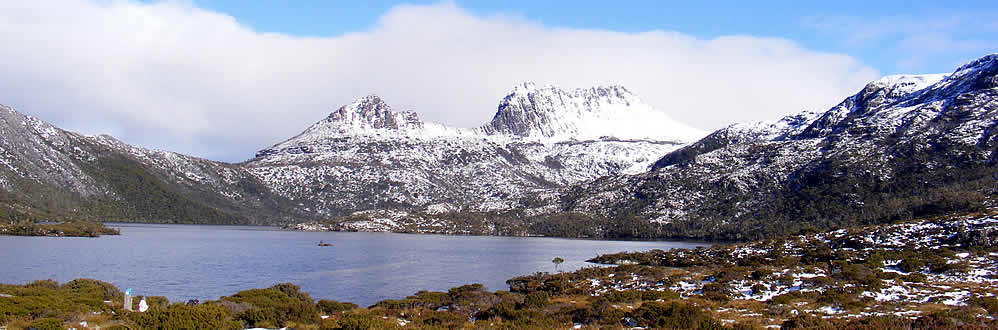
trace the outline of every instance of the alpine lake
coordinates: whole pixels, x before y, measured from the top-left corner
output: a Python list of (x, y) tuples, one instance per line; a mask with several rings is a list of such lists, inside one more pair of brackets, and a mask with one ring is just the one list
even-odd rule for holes
[[(98, 238), (0, 236), (0, 283), (21, 284), (45, 278), (63, 282), (78, 278), (90, 278), (110, 282), (122, 290), (131, 287), (133, 295), (165, 296), (175, 303), (195, 299), (205, 301), (253, 288), (264, 288), (279, 283), (290, 282), (300, 286), (314, 298), (352, 302), (365, 307), (385, 299), (399, 299), (421, 290), (442, 291), (465, 284), (480, 283), (490, 290), (507, 290), (506, 279), (541, 272), (570, 271), (597, 265), (584, 261), (601, 254), (657, 249), (688, 248), (710, 245), (706, 243), (663, 241), (606, 241), (534, 237), (457, 236), (348, 232), (297, 232), (271, 227), (108, 223), (107, 227), (120, 228), (121, 236), (106, 235)], [(551, 262), (557, 257), (565, 260), (559, 266)], [(319, 246), (320, 241), (331, 245)]]

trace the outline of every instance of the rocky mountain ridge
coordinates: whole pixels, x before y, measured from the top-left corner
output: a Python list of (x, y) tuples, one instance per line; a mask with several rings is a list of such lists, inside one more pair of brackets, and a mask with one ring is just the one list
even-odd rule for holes
[(368, 96), (340, 108), (299, 135), (262, 151), (243, 165), (275, 192), (297, 202), (300, 207), (321, 216), (341, 216), (364, 210), (390, 209), (403, 210), (443, 209), (452, 211), (503, 212), (518, 208), (526, 196), (605, 176), (645, 171), (654, 159), (698, 137), (699, 132), (670, 120), (662, 122), (666, 127), (654, 135), (616, 135), (612, 132), (592, 130), (611, 119), (634, 121), (667, 118), (657, 112), (621, 87), (581, 89), (567, 92), (555, 87), (535, 88), (532, 83), (518, 85), (500, 104), (494, 120), (479, 129), (458, 128), (420, 121), (414, 112), (395, 112), (378, 96)]
[[(55, 216), (78, 213), (103, 217), (134, 217), (142, 221), (200, 221), (184, 214), (218, 213), (226, 222), (279, 223), (296, 219), (320, 219), (367, 210), (388, 210), (506, 211), (517, 207), (527, 195), (609, 175), (643, 172), (657, 157), (680, 146), (682, 142), (649, 136), (632, 141), (605, 134), (587, 141), (579, 130), (538, 138), (477, 129), (456, 128), (421, 121), (414, 111), (397, 112), (377, 95), (369, 95), (338, 109), (294, 137), (259, 152), (255, 158), (240, 164), (225, 164), (183, 155), (130, 146), (107, 136), (85, 136), (63, 130), (5, 108), (10, 117), (2, 134), (21, 138), (5, 140), (0, 159), (9, 171), (0, 173), (0, 184), (7, 196), (5, 204), (31, 209), (56, 210)], [(628, 92), (617, 93), (629, 103), (609, 101), (602, 88), (565, 92), (551, 86), (541, 90), (521, 91), (519, 86), (512, 94), (539, 100), (545, 93), (556, 92), (572, 109), (550, 104), (543, 110), (561, 114), (570, 110), (607, 117), (606, 112), (628, 117), (640, 116), (650, 108)], [(184, 200), (198, 207), (172, 215), (183, 220), (137, 217), (137, 203), (153, 209), (166, 206), (152, 206), (120, 182), (134, 179), (127, 175), (146, 176), (153, 190), (167, 190), (170, 200)], [(19, 202), (39, 198), (24, 188), (32, 184), (53, 191), (69, 190), (55, 200), (74, 200), (70, 205), (57, 206)], [(557, 115), (550, 115), (545, 123), (523, 121), (509, 127), (542, 127), (549, 124), (557, 130)], [(109, 179), (101, 168), (107, 160), (123, 172)], [(575, 118), (572, 124), (596, 126)], [(696, 130), (688, 129), (670, 134), (680, 136)], [(694, 140), (696, 136), (685, 136), (684, 141)], [(128, 173), (135, 167), (142, 173)], [(23, 151), (13, 155), (6, 150)], [(266, 206), (266, 212), (253, 211)], [(627, 107), (639, 109), (630, 113)], [(171, 218), (165, 214), (156, 217)]]

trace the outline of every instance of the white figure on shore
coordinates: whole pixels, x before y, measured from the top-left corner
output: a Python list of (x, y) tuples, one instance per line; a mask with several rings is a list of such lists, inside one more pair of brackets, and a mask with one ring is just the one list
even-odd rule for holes
[(143, 297), (140, 301), (138, 306), (138, 310), (139, 312), (143, 312), (147, 311), (149, 306), (148, 305), (145, 299), (145, 297)]

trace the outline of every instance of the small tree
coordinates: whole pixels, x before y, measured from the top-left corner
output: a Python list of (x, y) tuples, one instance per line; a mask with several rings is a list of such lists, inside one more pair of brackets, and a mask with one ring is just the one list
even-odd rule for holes
[(557, 273), (558, 271), (559, 265), (564, 262), (564, 261), (565, 260), (560, 257), (555, 257), (552, 261), (552, 263), (554, 263), (556, 271)]

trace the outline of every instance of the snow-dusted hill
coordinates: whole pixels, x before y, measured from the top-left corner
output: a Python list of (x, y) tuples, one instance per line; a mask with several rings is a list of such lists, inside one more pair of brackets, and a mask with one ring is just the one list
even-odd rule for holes
[(6, 218), (30, 217), (44, 219), (81, 218), (126, 221), (156, 221), (198, 223), (263, 223), (302, 217), (292, 209), (283, 208), (281, 198), (268, 192), (256, 178), (240, 166), (210, 161), (180, 154), (131, 146), (106, 135), (88, 136), (62, 130), (35, 118), (21, 114), (6, 106), (0, 106), (0, 174), (0, 207)]
[(738, 124), (720, 130), (657, 161), (649, 173), (605, 178), (567, 190), (550, 210), (573, 211), (612, 218), (624, 214), (636, 214), (663, 225), (661, 235), (737, 239), (753, 238), (803, 229), (873, 223), (974, 207), (996, 198), (998, 151), (998, 58), (998, 53), (975, 60), (947, 75), (891, 76), (870, 83), (862, 90), (824, 113), (804, 113), (774, 122)]
[[(518, 86), (503, 100), (493, 121), (479, 129), (456, 128), (421, 121), (414, 112), (397, 112), (376, 95), (368, 96), (342, 107), (295, 137), (259, 152), (256, 158), (244, 163), (247, 168), (276, 192), (297, 202), (301, 208), (321, 216), (333, 216), (374, 209), (422, 209), (427, 207), (471, 211), (502, 211), (516, 208), (527, 195), (612, 175), (643, 172), (657, 158), (702, 135), (699, 131), (677, 123), (643, 103), (622, 87), (596, 88), (566, 92), (554, 87), (538, 89), (529, 83)], [(607, 124), (626, 125), (640, 122), (646, 130), (606, 129)]]

